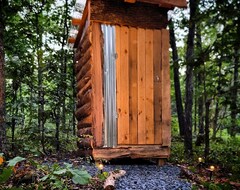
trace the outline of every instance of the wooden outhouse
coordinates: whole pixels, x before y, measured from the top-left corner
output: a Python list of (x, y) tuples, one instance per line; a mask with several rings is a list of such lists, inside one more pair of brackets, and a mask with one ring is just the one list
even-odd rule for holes
[(74, 59), (76, 77), (77, 99), (76, 117), (78, 121), (78, 134), (79, 138), (78, 145), (80, 151), (84, 154), (92, 155), (96, 160), (101, 159), (109, 159), (126, 157), (137, 158), (158, 158), (156, 159), (168, 158), (170, 154), (171, 132), (170, 91), (169, 41), (169, 33), (166, 28), (168, 23), (167, 12), (175, 7), (186, 7), (186, 0), (87, 0), (81, 21), (73, 18), (72, 23), (78, 26), (78, 33), (74, 41), (75, 54)]

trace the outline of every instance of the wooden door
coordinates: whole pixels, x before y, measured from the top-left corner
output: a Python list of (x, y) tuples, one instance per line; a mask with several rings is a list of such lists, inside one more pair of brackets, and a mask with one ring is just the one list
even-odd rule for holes
[(167, 146), (170, 145), (170, 80), (169, 57), (169, 34), (167, 30), (155, 30), (136, 28), (121, 26), (116, 26), (116, 51), (117, 55), (116, 64), (116, 75), (117, 112), (118, 116), (117, 121), (117, 145), (134, 145), (155, 144)]

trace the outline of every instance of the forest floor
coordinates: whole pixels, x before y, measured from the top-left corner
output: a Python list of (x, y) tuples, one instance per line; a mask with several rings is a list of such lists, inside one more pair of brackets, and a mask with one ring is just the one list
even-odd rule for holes
[[(111, 169), (114, 170), (119, 170), (119, 164), (123, 164), (123, 162), (117, 164), (113, 163), (113, 166), (107, 166), (112, 164), (106, 163), (106, 167), (107, 169), (103, 169), (103, 172), (100, 171), (92, 160), (78, 157), (74, 154), (65, 154), (63, 155), (59, 155), (44, 157), (29, 157), (24, 160), (19, 162), (12, 168), (12, 172), (8, 180), (3, 183), (0, 183), (0, 189), (18, 190), (25, 189), (59, 189), (63, 190), (72, 189), (82, 189), (86, 190), (95, 189), (103, 189), (104, 182), (109, 174)], [(179, 186), (179, 184), (174, 184), (177, 186), (171, 186), (171, 189), (189, 189), (189, 187), (193, 189), (240, 189), (240, 180), (232, 181), (230, 180), (231, 174), (222, 170), (217, 165), (212, 173), (203, 165), (174, 164), (168, 163), (167, 165), (163, 170), (174, 170), (168, 175), (175, 175), (176, 168), (179, 168), (179, 173), (176, 177), (182, 178), (185, 186)], [(147, 164), (148, 166), (144, 168), (138, 167), (139, 169), (135, 171), (136, 176), (143, 170), (151, 178), (152, 171), (157, 169), (155, 168), (147, 172), (147, 168), (151, 168), (153, 164), (146, 160), (138, 161), (133, 160), (129, 165), (139, 165)], [(81, 185), (72, 179), (75, 175), (70, 175), (71, 172), (76, 172), (76, 168), (83, 172), (76, 177), (82, 177), (82, 181), (80, 180)], [(4, 172), (6, 168), (6, 164), (1, 164), (0, 182), (3, 182), (6, 177)], [(88, 171), (92, 177), (88, 182), (88, 176), (85, 172)], [(169, 180), (173, 184), (172, 177), (163, 180)], [(134, 171), (128, 170), (129, 172), (134, 174)], [(155, 175), (162, 175), (162, 173), (158, 173)], [(141, 185), (145, 183), (142, 179)], [(192, 184), (190, 186), (186, 185), (186, 183)], [(92, 168), (90, 172), (89, 171), (89, 166)], [(160, 187), (156, 187), (156, 189), (161, 189)], [(116, 188), (120, 190), (124, 188)], [(180, 178), (179, 181), (182, 183)]]

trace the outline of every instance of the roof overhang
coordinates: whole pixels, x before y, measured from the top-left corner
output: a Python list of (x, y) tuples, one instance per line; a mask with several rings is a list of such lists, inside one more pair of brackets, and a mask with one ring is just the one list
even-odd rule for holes
[(187, 3), (186, 0), (124, 0), (125, 2), (132, 3), (141, 2), (154, 4), (158, 4), (160, 7), (169, 8), (171, 9), (175, 7), (185, 8), (187, 7)]

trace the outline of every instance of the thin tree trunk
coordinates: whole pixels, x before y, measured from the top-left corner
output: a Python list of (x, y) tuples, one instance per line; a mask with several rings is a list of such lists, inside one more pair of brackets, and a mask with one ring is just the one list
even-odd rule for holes
[(219, 99), (221, 88), (221, 72), (222, 64), (221, 60), (219, 64), (218, 79), (217, 91), (216, 102), (215, 109), (215, 113), (213, 121), (213, 130), (212, 139), (216, 139), (217, 130), (218, 126), (219, 110)]
[(40, 31), (39, 20), (39, 15), (42, 14), (42, 6), (40, 9), (40, 12), (36, 13), (36, 28), (38, 36), (37, 37), (37, 67), (38, 87), (38, 126), (40, 133), (40, 140), (43, 151), (46, 155), (45, 142), (45, 131), (44, 122), (45, 124), (44, 107), (45, 102), (44, 99), (43, 78), (43, 63), (42, 40), (42, 32)]
[[(197, 137), (195, 144), (197, 146), (201, 146), (201, 145), (204, 141), (204, 97), (202, 94), (203, 79), (205, 82), (205, 80), (202, 69), (204, 66), (204, 60), (203, 56), (199, 56), (198, 63), (197, 81), (199, 82), (197, 83), (198, 89), (198, 112), (199, 122), (198, 129), (199, 129)], [(198, 26), (196, 29), (196, 44), (198, 48), (199, 52), (203, 53), (202, 50), (202, 40), (200, 27), (198, 24)]]
[(72, 91), (73, 89), (72, 94), (72, 102), (73, 100), (72, 105), (72, 126), (73, 134), (75, 137), (76, 133), (76, 120), (75, 116), (76, 104), (76, 85), (75, 76), (74, 78), (75, 74), (74, 63), (72, 66)]
[(1, 0), (0, 3), (0, 152), (6, 153), (6, 140), (7, 142), (6, 133), (6, 123), (5, 118), (6, 114), (5, 99), (5, 73), (4, 69), (5, 65), (5, 59), (4, 46), (3, 39), (5, 27), (4, 20), (4, 8), (7, 4), (7, 1)]
[(54, 115), (56, 127), (55, 134), (55, 143), (56, 151), (59, 152), (60, 150), (60, 140), (59, 136), (60, 128), (60, 105), (59, 107), (57, 104), (56, 109), (54, 109)]
[(62, 60), (61, 65), (61, 77), (62, 81), (61, 88), (61, 101), (62, 109), (61, 118), (62, 128), (65, 132), (67, 130), (66, 127), (66, 96), (67, 84), (66, 80), (67, 72), (67, 56), (66, 58), (67, 53), (64, 49), (65, 43), (66, 45), (66, 41), (68, 34), (68, 0), (65, 0), (65, 10), (64, 21), (64, 25), (61, 48), (62, 55), (60, 56), (62, 57), (61, 60)]
[(183, 108), (182, 99), (181, 89), (179, 75), (179, 65), (178, 60), (179, 60), (177, 48), (176, 44), (176, 40), (174, 30), (174, 24), (171, 20), (170, 22), (170, 42), (172, 50), (173, 65), (174, 77), (174, 81), (175, 95), (176, 103), (178, 118), (179, 128), (180, 136), (183, 137), (184, 135), (184, 121), (185, 121)]
[(16, 80), (13, 80), (13, 93), (12, 106), (12, 112), (11, 127), (11, 134), (12, 152), (16, 151), (15, 150), (15, 133), (16, 121), (16, 117), (18, 113), (18, 106), (13, 106), (14, 104), (16, 105), (17, 103), (17, 96), (18, 84)]
[(206, 110), (205, 117), (205, 147), (204, 151), (205, 161), (208, 162), (208, 158), (210, 150), (210, 146), (209, 131), (210, 133), (209, 126), (210, 123), (209, 120), (210, 107), (211, 101), (209, 100), (207, 100), (205, 106)]
[(235, 137), (237, 132), (237, 119), (238, 109), (237, 105), (238, 91), (238, 78), (239, 72), (238, 74), (239, 64), (239, 45), (238, 44), (234, 49), (234, 63), (233, 84), (231, 92), (231, 99), (232, 99), (230, 107), (231, 111), (231, 124), (230, 135), (233, 137)]
[(185, 97), (186, 95), (185, 102), (185, 128), (184, 141), (185, 151), (186, 155), (191, 156), (193, 152), (192, 143), (192, 116), (193, 96), (193, 78), (194, 58), (194, 46), (195, 26), (195, 20), (196, 10), (198, 5), (198, 1), (196, 0), (190, 0), (190, 13), (189, 30), (187, 42), (186, 63), (187, 63), (186, 76)]

